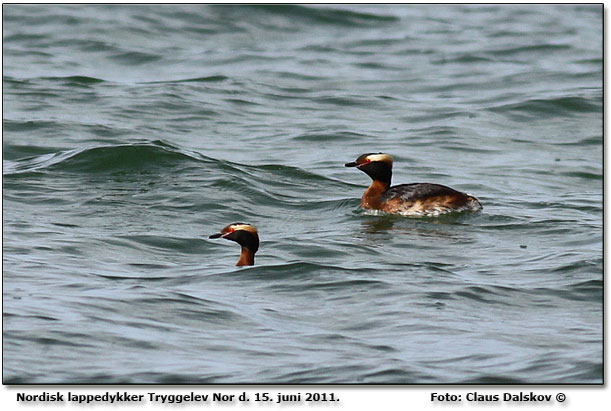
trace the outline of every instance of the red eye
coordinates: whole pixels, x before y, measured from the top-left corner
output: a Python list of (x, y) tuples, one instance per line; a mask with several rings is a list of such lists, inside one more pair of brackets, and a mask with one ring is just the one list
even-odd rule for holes
[(358, 165), (360, 166), (358, 167), (369, 164), (370, 162), (371, 164), (371, 160), (367, 159), (366, 161)]

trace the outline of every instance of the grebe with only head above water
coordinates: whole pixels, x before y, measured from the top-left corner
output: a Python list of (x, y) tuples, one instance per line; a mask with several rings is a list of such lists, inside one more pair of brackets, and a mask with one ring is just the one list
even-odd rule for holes
[(225, 227), (218, 233), (209, 236), (211, 239), (220, 237), (234, 241), (241, 245), (241, 254), (236, 266), (247, 266), (254, 265), (254, 257), (259, 247), (259, 238), (257, 229), (252, 225), (244, 223), (234, 223)]
[(380, 210), (386, 212), (404, 215), (423, 216), (435, 216), (452, 212), (469, 211), (478, 211), (483, 208), (477, 199), (470, 195), (439, 184), (424, 183), (402, 184), (391, 187), (392, 170), (393, 160), (390, 155), (381, 153), (370, 153), (361, 155), (354, 162), (346, 163), (345, 167), (356, 167), (371, 177), (373, 181), (362, 197), (361, 206), (366, 209)]

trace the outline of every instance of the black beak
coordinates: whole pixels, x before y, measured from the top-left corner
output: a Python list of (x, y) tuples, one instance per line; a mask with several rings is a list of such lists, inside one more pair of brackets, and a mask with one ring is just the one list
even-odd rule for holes
[(223, 234), (221, 233), (216, 233), (214, 234), (209, 236), (209, 239), (219, 238), (223, 236)]
[(358, 163), (356, 162), (349, 162), (351, 163), (347, 163), (346, 162), (345, 167), (354, 167), (358, 166)]

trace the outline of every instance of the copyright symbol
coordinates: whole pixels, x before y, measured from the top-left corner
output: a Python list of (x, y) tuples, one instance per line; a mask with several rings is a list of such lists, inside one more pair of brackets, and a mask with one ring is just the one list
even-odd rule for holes
[(561, 393), (558, 393), (556, 396), (556, 400), (559, 402), (563, 402), (567, 399), (566, 398), (565, 394)]

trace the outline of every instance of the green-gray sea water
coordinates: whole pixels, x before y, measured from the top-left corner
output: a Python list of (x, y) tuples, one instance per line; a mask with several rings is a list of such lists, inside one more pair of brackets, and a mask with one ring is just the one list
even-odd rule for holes
[[(603, 327), (602, 5), (371, 5), (241, 6), (203, 5), (3, 5), (3, 383), (602, 383)], [(366, 175), (342, 165), (369, 151), (394, 155), (394, 184), (431, 181), (478, 196), (485, 209), (481, 212), (422, 219), (373, 214), (360, 209), (360, 197), (370, 181)], [(207, 237), (232, 222), (249, 222), (259, 228), (261, 243), (254, 267), (236, 267), (238, 244)]]

